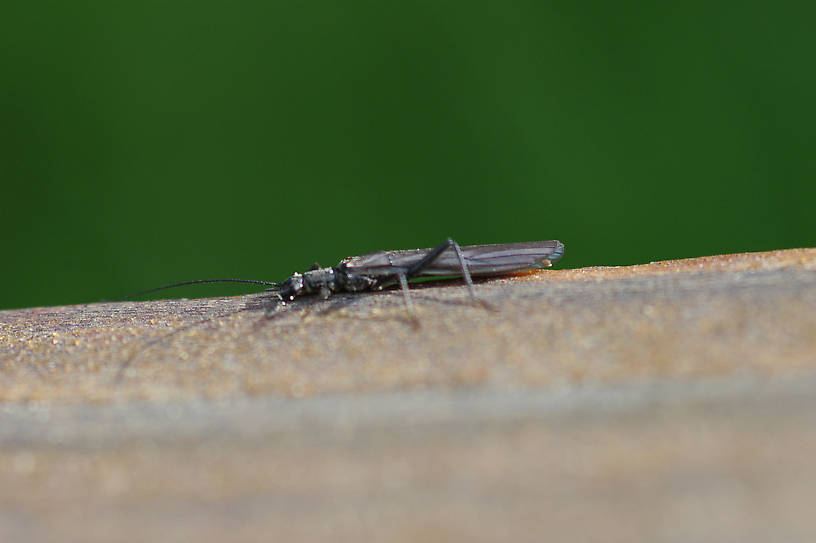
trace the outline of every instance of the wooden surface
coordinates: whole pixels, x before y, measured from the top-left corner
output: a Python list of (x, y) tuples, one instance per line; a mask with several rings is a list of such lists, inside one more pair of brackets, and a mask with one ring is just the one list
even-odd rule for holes
[(639, 266), (555, 270), (477, 283), (477, 291), (496, 311), (471, 306), (459, 282), (421, 287), (414, 292), (422, 326), (411, 326), (398, 291), (296, 303), (274, 320), (264, 318), (257, 295), (231, 298), (100, 304), (0, 311), (0, 541), (31, 540), (333, 540), (384, 539), (406, 541), (578, 538), (608, 541), (715, 541), (814, 540), (816, 528), (811, 512), (816, 490), (816, 248), (655, 263)]

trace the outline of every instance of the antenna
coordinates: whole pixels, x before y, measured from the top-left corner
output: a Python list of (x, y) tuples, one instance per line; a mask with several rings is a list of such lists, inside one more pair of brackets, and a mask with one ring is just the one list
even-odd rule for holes
[(219, 278), (217, 279), (206, 279), (186, 281), (170, 284), (149, 289), (134, 293), (120, 298), (120, 300), (125, 300), (154, 292), (188, 285), (206, 283), (220, 283), (224, 282), (237, 283), (249, 283), (270, 286), (272, 291), (279, 288), (279, 283), (259, 280), (227, 278)]

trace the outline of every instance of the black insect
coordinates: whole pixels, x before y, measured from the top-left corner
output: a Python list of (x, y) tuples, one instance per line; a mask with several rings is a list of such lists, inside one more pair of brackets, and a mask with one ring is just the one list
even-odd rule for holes
[(281, 283), (243, 279), (215, 279), (188, 281), (160, 287), (138, 293), (133, 296), (189, 284), (221, 282), (239, 282), (267, 285), (268, 300), (265, 304), (266, 314), (271, 317), (288, 303), (303, 295), (317, 295), (325, 299), (338, 292), (354, 293), (377, 290), (396, 285), (401, 286), (407, 308), (415, 314), (407, 282), (413, 279), (423, 277), (463, 277), (473, 302), (478, 303), (472, 277), (487, 277), (504, 275), (549, 267), (564, 255), (564, 245), (556, 240), (468, 246), (461, 247), (454, 239), (449, 238), (435, 248), (372, 252), (364, 255), (345, 258), (335, 267), (321, 267), (317, 264), (304, 273), (296, 273)]

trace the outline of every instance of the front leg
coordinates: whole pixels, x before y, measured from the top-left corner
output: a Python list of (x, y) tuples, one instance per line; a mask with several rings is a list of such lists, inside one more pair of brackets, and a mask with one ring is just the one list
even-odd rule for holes
[(278, 292), (274, 294), (270, 295), (268, 300), (264, 301), (263, 305), (264, 313), (267, 318), (271, 318), (278, 314), (279, 312), (286, 304), (282, 297)]

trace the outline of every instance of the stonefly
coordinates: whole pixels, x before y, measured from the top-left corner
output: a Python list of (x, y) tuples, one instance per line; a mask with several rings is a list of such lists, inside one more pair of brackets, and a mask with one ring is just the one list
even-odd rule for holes
[(335, 267), (321, 267), (318, 263), (305, 273), (295, 273), (282, 283), (245, 279), (208, 279), (180, 282), (139, 292), (129, 297), (136, 296), (174, 287), (200, 283), (231, 282), (250, 283), (270, 286), (266, 290), (268, 299), (264, 305), (267, 316), (273, 316), (289, 302), (303, 295), (317, 295), (326, 300), (337, 292), (355, 293), (378, 290), (400, 284), (406, 305), (411, 313), (415, 313), (408, 286), (409, 280), (425, 277), (462, 277), (468, 287), (471, 300), (479, 304), (471, 277), (494, 277), (549, 267), (564, 255), (564, 244), (555, 240), (498, 244), (461, 246), (450, 237), (435, 248), (382, 251), (344, 258)]

